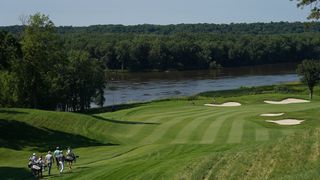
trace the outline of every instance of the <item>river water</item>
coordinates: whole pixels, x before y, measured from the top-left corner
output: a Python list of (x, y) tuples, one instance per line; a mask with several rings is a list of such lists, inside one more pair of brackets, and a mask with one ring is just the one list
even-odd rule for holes
[(235, 89), (244, 86), (254, 86), (269, 85), (289, 82), (298, 81), (299, 79), (296, 73), (295, 74), (296, 65), (292, 64), (283, 64), (279, 65), (268, 65), (251, 67), (231, 68), (225, 68), (221, 70), (208, 70), (194, 71), (172, 72), (157, 72), (135, 73), (108, 73), (107, 76), (108, 77), (107, 84), (105, 91), (105, 106), (127, 103), (142, 102), (173, 97), (190, 96), (201, 92), (208, 91)]

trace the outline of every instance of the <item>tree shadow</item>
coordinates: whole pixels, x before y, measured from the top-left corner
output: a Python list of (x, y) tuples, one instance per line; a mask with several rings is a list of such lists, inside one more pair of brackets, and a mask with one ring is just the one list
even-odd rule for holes
[(32, 179), (30, 180), (34, 179), (34, 177), (31, 172), (31, 171), (26, 168), (7, 167), (0, 167), (0, 178), (4, 180), (15, 179), (25, 179), (23, 180)]
[(140, 102), (136, 103), (126, 104), (112, 105), (104, 107), (91, 108), (85, 111), (85, 113), (90, 114), (96, 114), (108, 112), (113, 112), (125, 109), (128, 109), (141, 106), (147, 104), (151, 102)]
[(80, 135), (72, 134), (50, 129), (44, 128), (40, 128), (34, 127), (23, 122), (12, 120), (8, 120), (0, 119), (0, 147), (11, 148), (11, 149), (20, 150), (27, 147), (33, 148), (34, 150), (41, 151), (46, 151), (54, 148), (57, 146), (65, 148), (69, 146), (74, 148), (81, 147), (109, 145), (117, 145), (110, 143), (101, 143), (97, 141)]
[(140, 125), (138, 124), (143, 125), (159, 125), (160, 123), (143, 122), (131, 121), (126, 121), (116, 120), (104, 118), (100, 116), (95, 115), (91, 115), (92, 117), (97, 119), (100, 120), (106, 121), (114, 123), (125, 124), (134, 124), (138, 125), (136, 124)]
[(11, 114), (29, 114), (27, 112), (23, 112), (9, 109), (0, 109), (0, 113)]

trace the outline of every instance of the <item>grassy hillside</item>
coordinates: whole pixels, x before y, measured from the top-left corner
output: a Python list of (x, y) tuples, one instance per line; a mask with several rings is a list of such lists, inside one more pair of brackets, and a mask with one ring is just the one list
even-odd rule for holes
[[(52, 150), (57, 146), (65, 148), (70, 145), (80, 157), (72, 172), (66, 170), (64, 174), (60, 176), (55, 168), (52, 177), (63, 179), (198, 179), (237, 179), (241, 178), (250, 179), (311, 179), (319, 176), (320, 139), (320, 123), (318, 119), (320, 115), (320, 99), (317, 95), (311, 103), (280, 105), (263, 104), (263, 100), (279, 100), (291, 97), (307, 99), (308, 95), (304, 87), (298, 84), (288, 85), (263, 87), (255, 88), (243, 88), (236, 90), (204, 93), (190, 98), (151, 102), (114, 112), (108, 112), (96, 114), (86, 114), (57, 112), (23, 109), (0, 109), (0, 176), (6, 179), (25, 179), (32, 178), (29, 171), (26, 167), (28, 158), (33, 151), (43, 155), (48, 149)], [(276, 120), (286, 118), (293, 118), (306, 120), (301, 125), (291, 126), (282, 126), (265, 122), (266, 119)], [(207, 107), (203, 104), (212, 102), (212, 96), (218, 103), (232, 101), (240, 102), (243, 106), (237, 107)], [(281, 117), (259, 117), (263, 113), (281, 113), (286, 113)]]

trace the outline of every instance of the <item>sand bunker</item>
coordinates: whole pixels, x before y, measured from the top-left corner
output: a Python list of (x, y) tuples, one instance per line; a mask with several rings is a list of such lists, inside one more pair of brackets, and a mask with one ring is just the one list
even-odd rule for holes
[(260, 116), (267, 117), (275, 117), (284, 115), (284, 113), (267, 113), (265, 114), (260, 114)]
[(289, 98), (287, 99), (285, 99), (281, 101), (267, 101), (267, 100), (263, 102), (270, 104), (285, 104), (300, 103), (306, 103), (311, 101), (301, 99)]
[(301, 124), (304, 120), (290, 119), (285, 119), (281, 120), (265, 120), (268, 122), (277, 123), (275, 124), (284, 125), (297, 125)]
[(237, 102), (225, 102), (227, 103), (219, 104), (205, 104), (205, 106), (218, 107), (232, 107), (241, 106), (241, 104)]

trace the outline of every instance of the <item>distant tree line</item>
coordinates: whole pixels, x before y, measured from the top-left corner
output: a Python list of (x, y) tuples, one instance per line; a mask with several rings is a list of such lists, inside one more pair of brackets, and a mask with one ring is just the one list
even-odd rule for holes
[[(272, 22), (270, 23), (242, 23), (220, 24), (215, 24), (201, 23), (197, 24), (155, 25), (151, 24), (131, 25), (95, 25), (79, 27), (67, 26), (63, 26), (57, 27), (57, 32), (61, 34), (86, 33), (94, 34), (97, 33), (99, 34), (104, 33), (121, 33), (128, 34), (126, 33), (143, 34), (170, 35), (183, 32), (184, 33), (204, 33), (227, 34), (251, 34), (255, 35), (260, 34), (288, 34), (293, 33), (316, 32), (320, 31), (320, 22), (301, 23), (303, 22)], [(16, 26), (4, 26), (0, 27), (0, 30), (8, 31), (14, 34), (18, 34), (22, 32), (25, 26), (14, 25)]]
[(92, 102), (96, 102), (96, 104), (102, 105), (104, 100), (103, 93), (105, 78), (102, 64), (97, 60), (93, 58), (84, 50), (80, 50), (66, 49), (63, 41), (56, 31), (54, 25), (47, 16), (38, 13), (29, 17), (25, 25), (24, 30), (19, 39), (15, 38), (12, 34), (5, 32), (0, 32), (0, 106), (5, 107), (21, 107), (45, 109), (58, 109), (68, 111), (83, 111), (89, 108)]
[(177, 70), (206, 69), (224, 67), (233, 67), (266, 64), (299, 62), (304, 59), (317, 59), (320, 55), (320, 38), (319, 33), (313, 33), (262, 35), (244, 35), (201, 33), (196, 34), (182, 33), (171, 35), (130, 34), (125, 34), (78, 33), (70, 35), (62, 35), (67, 49), (83, 49), (89, 52), (90, 56), (97, 59), (104, 64), (106, 69), (121, 69), (133, 71), (154, 70), (164, 71), (173, 69)]
[[(221, 25), (211, 24), (197, 24), (159, 25), (138, 25), (134, 26), (112, 25), (100, 25), (85, 27), (61, 27), (57, 28), (62, 41), (66, 50), (83, 50), (88, 52), (90, 58), (96, 59), (103, 64), (105, 69), (119, 69), (133, 71), (158, 70), (160, 71), (173, 70), (209, 69), (211, 68), (244, 66), (276, 63), (299, 62), (303, 59), (317, 59), (320, 55), (320, 39), (319, 35), (320, 27), (320, 23), (315, 23), (309, 26), (299, 22), (293, 23), (282, 22), (278, 23), (262, 23)], [(10, 32), (19, 39), (21, 38), (19, 32), (23, 31), (24, 26), (10, 26), (1, 28)]]

